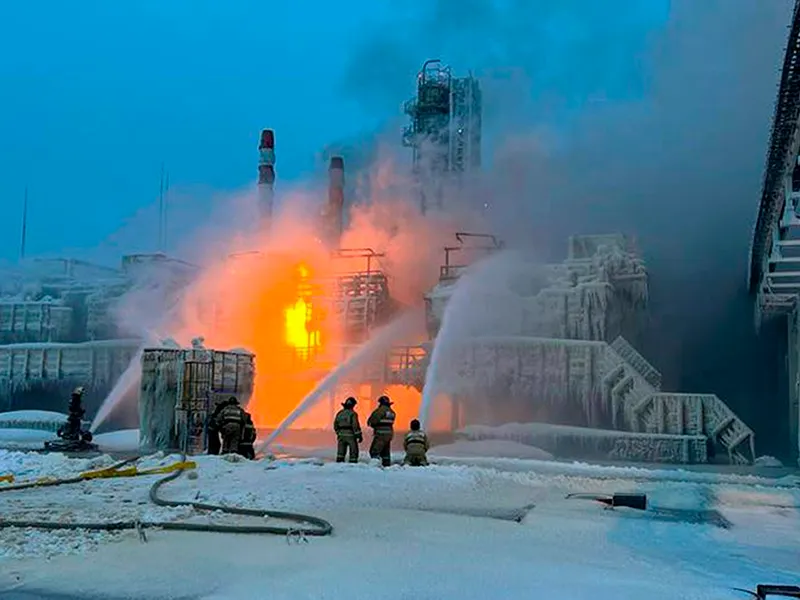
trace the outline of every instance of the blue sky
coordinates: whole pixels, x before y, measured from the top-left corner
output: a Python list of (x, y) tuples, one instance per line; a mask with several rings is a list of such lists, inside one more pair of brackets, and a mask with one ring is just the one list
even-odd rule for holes
[[(470, 67), (484, 73), (515, 69), (537, 84), (538, 93), (517, 106), (535, 123), (535, 98), (555, 95), (578, 106), (591, 97), (642, 95), (642, 78), (631, 78), (630, 68), (649, 31), (664, 25), (668, 3), (654, 0), (612, 3), (623, 8), (617, 12), (586, 10), (586, 3), (570, 1), (557, 10), (551, 2), (467, 2), (455, 13), (452, 2), (408, 3), (400, 10), (395, 2), (373, 0), (321, 1), (180, 0), (92, 1), (29, 0), (3, 3), (0, 24), (0, 192), (4, 210), (0, 226), (0, 259), (14, 259), (18, 252), (22, 195), (27, 184), (30, 191), (28, 254), (57, 254), (64, 249), (97, 246), (144, 206), (152, 205), (157, 198), (160, 163), (167, 163), (173, 187), (198, 186), (215, 190), (238, 190), (254, 180), (258, 130), (267, 126), (276, 128), (278, 181), (298, 181), (316, 169), (317, 153), (328, 144), (377, 130), (389, 118), (399, 116), (399, 103), (412, 92), (414, 70), (423, 58), (446, 51), (463, 71)], [(600, 32), (600, 43), (583, 72), (575, 53)], [(389, 47), (388, 59), (374, 50)], [(426, 27), (442, 29), (434, 37)]]

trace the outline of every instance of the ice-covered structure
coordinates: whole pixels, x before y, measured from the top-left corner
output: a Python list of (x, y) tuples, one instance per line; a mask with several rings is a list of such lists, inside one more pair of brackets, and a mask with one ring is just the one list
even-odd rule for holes
[[(518, 267), (503, 290), (470, 291), (471, 312), (485, 311), (469, 315), (482, 326), (462, 336), (441, 358), (436, 372), (444, 374), (442, 388), (450, 400), (452, 429), (480, 425), (462, 431), (470, 439), (509, 437), (507, 422), (520, 422), (511, 437), (518, 441), (529, 439), (538, 446), (558, 454), (645, 461), (704, 462), (718, 449), (726, 454), (731, 462), (744, 463), (754, 460), (754, 433), (714, 394), (686, 394), (661, 391), (661, 375), (627, 340), (637, 340), (644, 327), (648, 300), (647, 270), (632, 241), (621, 235), (570, 237), (568, 258), (558, 265)], [(428, 295), (428, 324), (433, 333), (438, 329), (463, 268), (444, 265), (440, 284)], [(542, 434), (544, 424), (566, 427)]]
[(217, 404), (231, 396), (235, 396), (243, 406), (247, 405), (253, 391), (254, 373), (254, 355), (243, 350), (226, 352), (202, 348), (202, 342), (198, 338), (192, 348), (166, 347), (144, 349), (142, 357), (142, 373), (139, 394), (139, 444), (144, 451), (179, 448), (193, 454), (205, 451), (207, 447), (207, 418)]
[(86, 404), (90, 411), (97, 408), (129, 365), (141, 344), (139, 331), (125, 330), (116, 312), (121, 298), (135, 290), (168, 298), (188, 284), (196, 272), (196, 267), (160, 254), (124, 256), (119, 269), (72, 259), (31, 259), (10, 267), (4, 267), (0, 273), (0, 407), (8, 409), (36, 407), (61, 409), (71, 390), (80, 385), (86, 389)]
[(756, 325), (760, 325), (763, 320), (780, 319), (786, 324), (787, 335), (788, 397), (786, 404), (790, 452), (800, 466), (800, 304), (797, 300), (800, 296), (800, 112), (798, 108), (800, 101), (795, 91), (800, 85), (800, 3), (795, 2), (777, 95), (759, 205), (750, 248), (748, 276), (748, 286), (755, 302)]

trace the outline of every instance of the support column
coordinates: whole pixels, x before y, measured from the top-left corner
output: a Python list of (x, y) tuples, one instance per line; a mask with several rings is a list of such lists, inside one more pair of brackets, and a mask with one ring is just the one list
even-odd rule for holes
[(795, 459), (800, 466), (800, 439), (798, 435), (800, 431), (800, 334), (800, 316), (796, 307), (788, 319), (788, 338), (787, 351), (789, 382), (789, 429), (791, 450)]

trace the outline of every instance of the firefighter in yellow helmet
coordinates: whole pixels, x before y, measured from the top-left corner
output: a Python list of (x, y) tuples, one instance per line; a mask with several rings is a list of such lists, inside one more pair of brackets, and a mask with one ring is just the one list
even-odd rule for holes
[(337, 449), (336, 462), (344, 462), (349, 451), (349, 462), (354, 463), (358, 462), (359, 452), (359, 445), (363, 440), (363, 438), (358, 416), (354, 409), (357, 403), (355, 397), (348, 397), (342, 405), (343, 408), (336, 414), (333, 425), (337, 438)]
[(371, 458), (380, 458), (383, 467), (387, 467), (391, 465), (391, 442), (393, 437), (396, 414), (391, 408), (392, 403), (388, 396), (383, 395), (378, 398), (379, 406), (373, 411), (368, 420), (368, 424), (373, 430), (373, 439), (370, 448), (370, 454)]
[(427, 455), (429, 448), (429, 444), (427, 434), (421, 430), (421, 425), (418, 419), (413, 419), (410, 423), (410, 431), (406, 434), (403, 444), (406, 453), (403, 464), (413, 466), (428, 466)]

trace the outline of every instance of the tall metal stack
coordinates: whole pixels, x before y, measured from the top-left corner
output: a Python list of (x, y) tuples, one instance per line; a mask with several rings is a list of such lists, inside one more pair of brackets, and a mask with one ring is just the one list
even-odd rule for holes
[(273, 129), (264, 129), (261, 133), (259, 145), (258, 184), (258, 201), (261, 218), (264, 223), (269, 223), (272, 217), (274, 200), (275, 162), (275, 138)]
[(481, 114), (482, 98), (478, 81), (470, 75), (463, 78), (453, 78), (449, 67), (442, 66), (440, 60), (427, 60), (417, 76), (417, 96), (405, 103), (405, 111), (412, 119), (411, 125), (405, 128), (402, 142), (413, 149), (413, 169), (419, 188), (421, 212), (443, 208), (447, 189), (460, 186), (463, 182), (465, 173), (480, 167), (481, 157)]
[(324, 239), (331, 247), (338, 248), (342, 232), (344, 203), (344, 162), (342, 157), (334, 156), (330, 158), (329, 171), (328, 202), (324, 205), (322, 212), (322, 226)]

